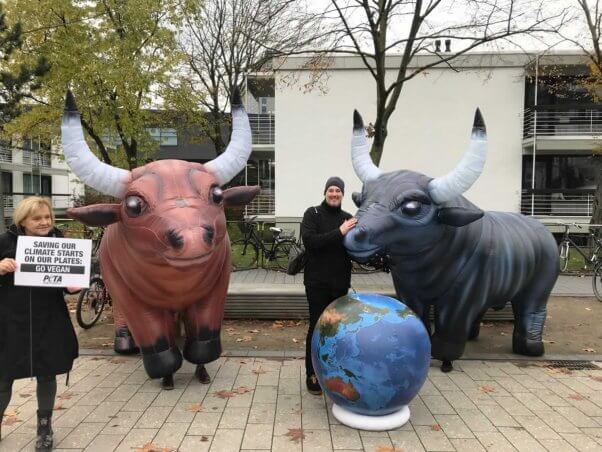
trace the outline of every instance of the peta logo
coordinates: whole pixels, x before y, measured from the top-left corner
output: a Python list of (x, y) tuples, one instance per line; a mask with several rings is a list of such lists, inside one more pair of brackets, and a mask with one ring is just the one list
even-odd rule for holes
[(44, 275), (43, 280), (42, 279), (43, 284), (61, 284), (62, 282), (62, 275)]

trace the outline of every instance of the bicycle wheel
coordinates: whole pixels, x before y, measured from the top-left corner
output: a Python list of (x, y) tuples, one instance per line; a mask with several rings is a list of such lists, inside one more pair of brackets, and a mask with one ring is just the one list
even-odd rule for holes
[(76, 311), (76, 319), (81, 328), (87, 329), (91, 328), (99, 319), (104, 309), (105, 304), (107, 300), (107, 294), (104, 282), (101, 278), (96, 277), (91, 279), (90, 287), (81, 291), (78, 300)]
[(592, 282), (592, 286), (594, 294), (598, 301), (602, 301), (602, 264), (597, 264), (594, 269)]
[(560, 271), (562, 272), (566, 271), (568, 267), (569, 259), (569, 242), (564, 241), (566, 242), (562, 242), (559, 246), (559, 251)]
[(293, 246), (297, 246), (295, 242), (291, 240), (290, 241), (286, 240), (279, 243), (275, 246), (272, 259), (273, 264), (272, 268), (281, 271), (286, 271), (288, 267), (289, 258), (290, 252)]
[(257, 247), (254, 243), (246, 241), (243, 239), (239, 239), (231, 244), (231, 254), (233, 271), (248, 270), (248, 269), (257, 268), (259, 251)]

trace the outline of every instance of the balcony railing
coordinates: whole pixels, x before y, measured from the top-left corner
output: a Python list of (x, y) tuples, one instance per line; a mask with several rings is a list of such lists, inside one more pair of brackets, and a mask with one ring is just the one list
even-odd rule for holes
[(255, 145), (273, 145), (275, 142), (275, 115), (271, 114), (248, 114), (252, 133), (252, 143)]
[(577, 217), (589, 217), (593, 214), (594, 190), (551, 190), (523, 190), (521, 198), (521, 213), (525, 215), (536, 216), (554, 216)]
[[(63, 210), (68, 208), (72, 206), (73, 195), (69, 194), (44, 194), (40, 195), (51, 199), (52, 203), (53, 209)], [(3, 200), (4, 198), (4, 209), (12, 209), (22, 200), (30, 196), (38, 196), (37, 194), (31, 193), (19, 193), (14, 192), (10, 193), (4, 193)]]
[(45, 167), (49, 168), (51, 165), (51, 160), (50, 156), (43, 153), (36, 152), (32, 151), (23, 151), (23, 164), (28, 165), (40, 167)]
[(4, 147), (0, 147), (0, 162), (8, 163), (12, 163), (13, 159), (12, 150)]
[(268, 189), (262, 189), (259, 195), (257, 195), (251, 203), (246, 206), (245, 211), (245, 215), (250, 216), (258, 215), (271, 216), (275, 215), (275, 197), (274, 190)]
[(523, 124), (523, 138), (532, 138), (535, 134), (538, 136), (602, 136), (602, 109), (572, 109), (568, 110), (554, 109), (537, 109), (537, 116), (534, 109), (526, 109), (524, 113)]

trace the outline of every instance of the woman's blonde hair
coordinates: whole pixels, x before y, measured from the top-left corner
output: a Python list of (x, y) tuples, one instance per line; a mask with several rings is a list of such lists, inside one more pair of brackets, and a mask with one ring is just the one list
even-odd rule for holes
[(49, 199), (37, 196), (32, 196), (24, 199), (18, 203), (13, 212), (13, 220), (15, 225), (20, 226), (25, 219), (44, 206), (48, 207), (51, 217), (51, 226), (54, 226), (55, 218), (51, 203)]

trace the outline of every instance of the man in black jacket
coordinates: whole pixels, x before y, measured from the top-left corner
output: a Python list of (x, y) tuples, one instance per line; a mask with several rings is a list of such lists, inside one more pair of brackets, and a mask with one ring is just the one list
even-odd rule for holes
[(343, 245), (343, 236), (356, 225), (357, 220), (352, 215), (342, 210), (341, 205), (344, 192), (344, 181), (338, 177), (332, 177), (327, 180), (324, 191), (324, 201), (318, 206), (309, 208), (305, 211), (301, 227), (301, 234), (306, 251), (307, 260), (304, 272), (304, 281), (309, 307), (310, 318), (306, 344), (306, 384), (309, 392), (317, 395), (321, 394), (321, 389), (315, 375), (311, 360), (311, 338), (316, 324), (324, 309), (335, 299), (346, 294), (350, 286), (351, 270), (351, 262)]

